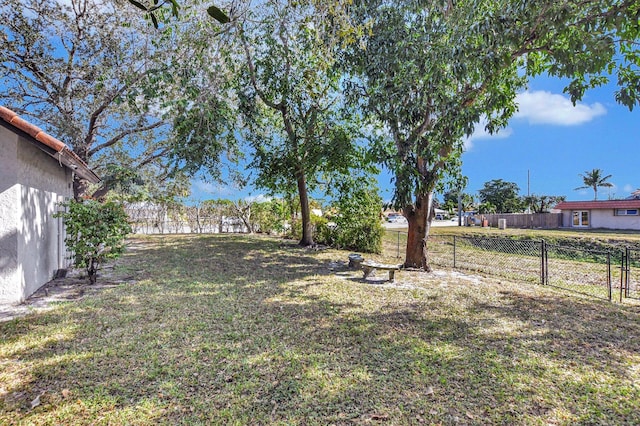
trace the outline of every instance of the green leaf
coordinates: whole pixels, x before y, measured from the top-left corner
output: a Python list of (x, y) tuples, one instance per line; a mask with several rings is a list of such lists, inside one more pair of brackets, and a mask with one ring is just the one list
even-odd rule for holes
[(178, 17), (179, 9), (180, 7), (177, 1), (178, 0), (171, 0), (171, 5), (172, 13), (174, 17)]
[(212, 5), (207, 9), (207, 13), (213, 18), (217, 20), (219, 22), (223, 24), (230, 22), (230, 18), (220, 9), (214, 5)]
[(151, 12), (150, 16), (154, 26), (156, 29), (159, 28), (158, 20), (157, 20), (156, 16), (152, 13)]
[(144, 11), (148, 11), (147, 7), (135, 0), (128, 0), (129, 2), (130, 3), (136, 7)]

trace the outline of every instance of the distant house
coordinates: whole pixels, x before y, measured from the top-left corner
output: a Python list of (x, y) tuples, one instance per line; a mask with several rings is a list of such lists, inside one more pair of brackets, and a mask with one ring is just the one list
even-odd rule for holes
[(69, 264), (64, 243), (64, 230), (62, 219), (52, 217), (58, 208), (57, 204), (73, 196), (72, 182), (74, 174), (94, 183), (101, 181), (97, 175), (75, 154), (65, 144), (24, 120), (11, 110), (0, 106), (0, 303), (16, 303), (24, 300), (44, 284), (52, 279), (57, 270), (67, 268)]
[(554, 210), (560, 210), (562, 214), (562, 227), (573, 228), (598, 228), (628, 230), (640, 230), (640, 199), (626, 199), (622, 200), (594, 201), (567, 201), (559, 203)]
[(640, 199), (640, 189), (638, 189), (631, 193), (631, 195), (625, 199)]

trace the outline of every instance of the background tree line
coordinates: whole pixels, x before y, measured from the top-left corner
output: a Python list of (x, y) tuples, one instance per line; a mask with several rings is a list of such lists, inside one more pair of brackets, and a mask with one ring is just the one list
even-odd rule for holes
[[(462, 211), (476, 211), (480, 213), (519, 213), (523, 212), (538, 213), (547, 212), (559, 203), (565, 200), (567, 196), (551, 195), (542, 195), (532, 194), (524, 196), (519, 195), (520, 189), (516, 183), (505, 181), (501, 179), (494, 179), (484, 183), (483, 188), (478, 191), (478, 197), (455, 190), (444, 193), (444, 201), (442, 207), (451, 212), (457, 211), (459, 205)], [(582, 179), (583, 185), (574, 189), (576, 190), (590, 189), (594, 191), (594, 201), (597, 200), (597, 192), (600, 187), (610, 188), (614, 186), (608, 181), (613, 175), (605, 175), (601, 169), (596, 168), (577, 175)]]
[[(540, 213), (547, 212), (557, 204), (566, 199), (566, 196), (544, 195), (539, 195), (533, 194), (524, 196), (520, 195), (520, 188), (515, 182), (508, 182), (501, 179), (495, 179), (484, 183), (483, 188), (478, 191), (477, 197), (464, 192), (461, 197), (462, 211), (474, 211), (481, 214), (500, 213), (522, 213), (526, 212), (535, 213)], [(450, 212), (454, 212), (458, 210), (458, 192), (452, 191), (444, 194), (444, 202), (443, 207)]]
[[(482, 119), (490, 133), (504, 127), (516, 110), (515, 97), (531, 77), (543, 74), (568, 79), (565, 91), (576, 103), (588, 89), (616, 81), (615, 101), (633, 109), (640, 99), (638, 2), (633, 0), (541, 1), (529, 2), (521, 0), (401, 1), (358, 0), (354, 2), (269, 0), (255, 4), (241, 0), (222, 1), (213, 8), (200, 0), (169, 1), (79, 0), (44, 2), (36, 0), (7, 0), (0, 8), (0, 82), (5, 89), (0, 95), (3, 103), (29, 117), (67, 143), (104, 178), (101, 188), (89, 188), (78, 180), (74, 191), (101, 197), (114, 190), (125, 194), (132, 189), (150, 194), (163, 187), (184, 195), (190, 178), (198, 176), (244, 185), (250, 184), (287, 199), (296, 196), (301, 210), (301, 245), (314, 244), (309, 193), (334, 191), (335, 199), (373, 200), (356, 194), (381, 164), (392, 171), (395, 188), (391, 204), (406, 216), (409, 228), (404, 266), (429, 270), (427, 243), (436, 194), (448, 180), (459, 181), (462, 141)], [(505, 200), (486, 201), (501, 209), (514, 209)]]

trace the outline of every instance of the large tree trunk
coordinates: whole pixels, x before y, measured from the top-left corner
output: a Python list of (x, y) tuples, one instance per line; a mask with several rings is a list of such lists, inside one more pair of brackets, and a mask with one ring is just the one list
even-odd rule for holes
[[(88, 195), (87, 193), (89, 185), (89, 182), (85, 180), (74, 174), (73, 187), (73, 192), (74, 198), (77, 202), (84, 196)], [(87, 150), (81, 141), (74, 144), (74, 153), (84, 162), (88, 165), (88, 159)]]
[(87, 181), (83, 179), (76, 175), (74, 175), (73, 185), (73, 189), (74, 199), (78, 202), (87, 192), (89, 185)]
[(305, 175), (303, 170), (297, 170), (296, 175), (297, 183), (299, 195), (302, 220), (302, 237), (299, 243), (302, 246), (309, 246), (314, 244), (312, 230), (309, 202)]
[(403, 266), (406, 268), (417, 268), (422, 269), (427, 272), (431, 272), (431, 268), (428, 262), (427, 241), (431, 223), (433, 194), (431, 193), (417, 195), (415, 204), (403, 208), (403, 213), (407, 220), (408, 224), (408, 233), (405, 262)]

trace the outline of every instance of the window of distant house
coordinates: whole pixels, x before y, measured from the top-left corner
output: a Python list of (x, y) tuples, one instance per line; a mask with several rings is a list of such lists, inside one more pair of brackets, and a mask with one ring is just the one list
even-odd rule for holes
[(574, 211), (573, 214), (573, 226), (576, 227), (588, 227), (589, 225), (589, 211)]
[(616, 209), (615, 211), (615, 215), (618, 216), (636, 216), (639, 214), (639, 210), (637, 209)]

